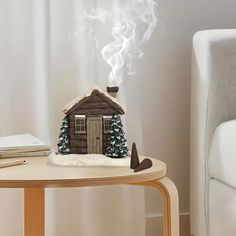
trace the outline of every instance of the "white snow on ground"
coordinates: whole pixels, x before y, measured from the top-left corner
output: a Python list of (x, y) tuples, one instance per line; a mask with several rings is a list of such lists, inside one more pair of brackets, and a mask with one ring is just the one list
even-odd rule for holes
[(49, 159), (51, 163), (62, 166), (122, 166), (130, 166), (130, 157), (118, 158), (111, 158), (104, 155), (98, 154), (73, 154), (63, 155), (52, 153), (49, 155)]

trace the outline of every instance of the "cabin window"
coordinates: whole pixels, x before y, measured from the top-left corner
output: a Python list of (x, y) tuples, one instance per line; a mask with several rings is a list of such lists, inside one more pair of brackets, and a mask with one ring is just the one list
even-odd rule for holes
[(110, 132), (111, 128), (111, 116), (104, 116), (103, 119), (104, 133), (106, 133), (106, 134)]
[(86, 132), (86, 119), (85, 115), (75, 115), (75, 134), (85, 134)]

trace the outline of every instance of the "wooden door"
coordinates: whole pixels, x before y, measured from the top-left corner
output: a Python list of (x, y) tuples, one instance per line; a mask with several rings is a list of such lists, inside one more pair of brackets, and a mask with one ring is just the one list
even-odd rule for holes
[(87, 120), (87, 148), (88, 154), (102, 154), (102, 117), (88, 117)]

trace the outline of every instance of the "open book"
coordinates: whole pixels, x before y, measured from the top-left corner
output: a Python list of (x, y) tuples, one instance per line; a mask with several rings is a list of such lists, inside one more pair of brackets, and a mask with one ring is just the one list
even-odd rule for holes
[(30, 134), (19, 134), (21, 135), (16, 135), (10, 136), (0, 137), (0, 157), (22, 156), (26, 156), (33, 155), (33, 156), (43, 154), (45, 155), (50, 151), (50, 147), (40, 140)]

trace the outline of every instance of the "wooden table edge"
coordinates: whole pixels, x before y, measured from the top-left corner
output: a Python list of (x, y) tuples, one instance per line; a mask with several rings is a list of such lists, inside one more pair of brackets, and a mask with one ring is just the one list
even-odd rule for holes
[(118, 176), (110, 177), (95, 178), (75, 179), (68, 179), (46, 180), (1, 180), (0, 183), (0, 188), (24, 188), (33, 187), (56, 188), (76, 187), (97, 186), (115, 185), (124, 184), (131, 184), (155, 180), (163, 178), (166, 174), (166, 168), (163, 168), (162, 170), (156, 173), (157, 172), (149, 173), (145, 173), (137, 175)]

